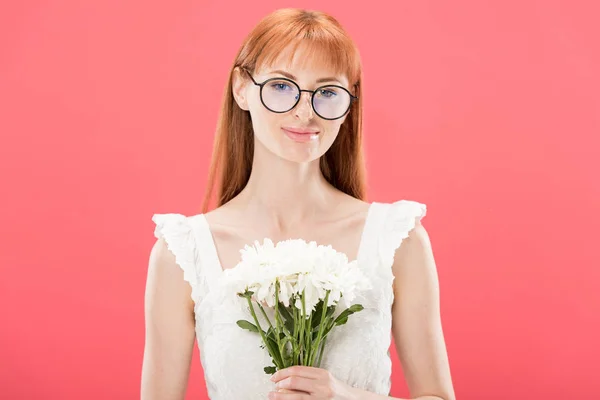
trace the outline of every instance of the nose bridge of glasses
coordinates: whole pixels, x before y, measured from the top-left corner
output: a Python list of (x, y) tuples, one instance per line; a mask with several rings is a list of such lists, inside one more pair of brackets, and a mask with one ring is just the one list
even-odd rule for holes
[(315, 91), (312, 90), (300, 89), (298, 95), (297, 93), (298, 99), (298, 103), (299, 101), (300, 103), (303, 92), (309, 93), (305, 96), (305, 98), (309, 104), (312, 102), (312, 97)]
[[(295, 108), (300, 111), (303, 110), (312, 115), (313, 113), (312, 94), (313, 96), (314, 91), (310, 90), (301, 89), (299, 92), (296, 106)], [(308, 94), (305, 96), (305, 100), (306, 101), (302, 102), (302, 95), (305, 91)]]

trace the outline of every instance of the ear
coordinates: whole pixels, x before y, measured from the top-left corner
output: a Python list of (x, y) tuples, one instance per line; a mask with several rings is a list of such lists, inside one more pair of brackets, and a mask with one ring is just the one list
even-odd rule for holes
[(242, 110), (248, 111), (249, 109), (246, 94), (247, 85), (248, 81), (245, 75), (246, 73), (239, 68), (241, 67), (235, 67), (232, 76), (232, 90), (234, 98), (238, 105)]

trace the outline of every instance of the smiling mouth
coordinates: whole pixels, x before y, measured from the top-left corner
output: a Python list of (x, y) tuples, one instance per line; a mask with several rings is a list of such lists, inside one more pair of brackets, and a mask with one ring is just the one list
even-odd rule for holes
[(304, 129), (296, 128), (281, 128), (286, 131), (297, 134), (317, 134), (320, 132), (317, 130)]
[(291, 139), (297, 142), (309, 142), (317, 139), (319, 135), (319, 131), (310, 130), (306, 130), (291, 128), (281, 128), (284, 133)]

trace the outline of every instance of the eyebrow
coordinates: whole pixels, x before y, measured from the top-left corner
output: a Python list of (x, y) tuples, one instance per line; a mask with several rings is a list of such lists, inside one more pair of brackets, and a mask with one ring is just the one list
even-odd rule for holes
[[(273, 74), (280, 74), (286, 77), (295, 81), (297, 78), (292, 74), (283, 70), (275, 70), (268, 73)], [(321, 83), (334, 81), (339, 83), (342, 84), (338, 78), (334, 77), (324, 77), (326, 78), (321, 78), (316, 80), (316, 83)]]

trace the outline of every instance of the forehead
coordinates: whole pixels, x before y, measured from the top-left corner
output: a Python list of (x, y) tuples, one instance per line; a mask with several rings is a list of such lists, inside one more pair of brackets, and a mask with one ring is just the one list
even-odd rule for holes
[(344, 86), (348, 86), (348, 79), (345, 72), (335, 63), (323, 48), (306, 44), (300, 44), (296, 49), (291, 44), (287, 47), (279, 54), (271, 60), (266, 59), (261, 66), (257, 66), (256, 73), (260, 75), (268, 74), (272, 70), (282, 70), (288, 72), (296, 77), (299, 82), (309, 84), (323, 78), (332, 77), (341, 82)]

